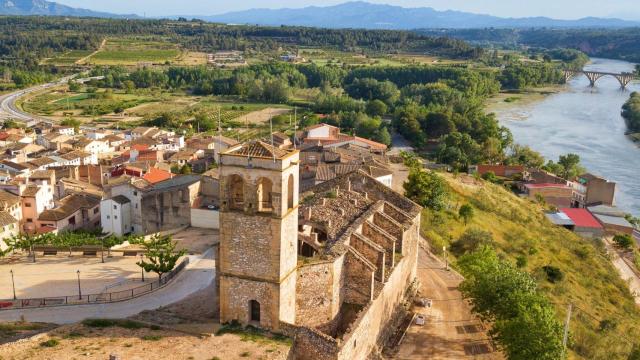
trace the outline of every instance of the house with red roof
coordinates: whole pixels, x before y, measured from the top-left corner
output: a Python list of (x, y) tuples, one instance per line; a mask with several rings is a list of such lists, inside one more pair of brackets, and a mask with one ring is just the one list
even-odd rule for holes
[(523, 189), (525, 196), (536, 202), (541, 197), (548, 204), (561, 208), (568, 208), (572, 206), (573, 193), (573, 189), (569, 186), (565, 184), (547, 183), (527, 183), (523, 185)]
[(356, 145), (368, 149), (375, 151), (383, 152), (387, 150), (387, 145), (364, 138), (340, 133), (340, 128), (328, 124), (322, 123), (308, 127), (303, 135), (303, 144), (310, 145), (316, 145), (318, 144), (326, 148), (335, 147), (339, 147), (348, 144)]
[(566, 215), (574, 224), (573, 231), (584, 238), (598, 238), (604, 236), (604, 228), (600, 222), (586, 209), (582, 208), (562, 208), (560, 211)]

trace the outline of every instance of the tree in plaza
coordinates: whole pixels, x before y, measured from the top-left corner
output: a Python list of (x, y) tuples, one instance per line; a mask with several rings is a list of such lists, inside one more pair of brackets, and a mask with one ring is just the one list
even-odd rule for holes
[(449, 193), (448, 187), (444, 179), (436, 173), (423, 171), (418, 168), (412, 168), (407, 181), (403, 186), (407, 197), (422, 206), (437, 211), (442, 210), (445, 206)]
[(162, 275), (172, 270), (175, 266), (179, 258), (185, 254), (185, 250), (176, 251), (176, 243), (172, 241), (171, 236), (154, 236), (149, 242), (145, 242), (142, 244), (145, 248), (145, 254), (146, 258), (136, 263), (139, 266), (146, 272), (155, 272), (161, 280)]
[(458, 212), (459, 216), (464, 220), (465, 225), (472, 219), (474, 215), (474, 211), (473, 207), (469, 204), (465, 204), (460, 207), (460, 208)]

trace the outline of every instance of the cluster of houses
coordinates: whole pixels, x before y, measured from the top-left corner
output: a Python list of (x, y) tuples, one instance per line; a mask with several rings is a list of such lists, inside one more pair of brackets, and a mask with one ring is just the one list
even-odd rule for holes
[[(220, 199), (217, 165), (221, 154), (239, 145), (237, 141), (223, 136), (196, 136), (186, 139), (183, 135), (153, 127), (140, 127), (125, 131), (95, 130), (83, 130), (41, 123), (30, 129), (8, 129), (0, 132), (0, 143), (3, 147), (0, 154), (0, 248), (6, 249), (5, 239), (21, 232), (31, 234), (101, 228), (103, 232), (121, 236), (128, 234), (147, 234), (189, 226), (218, 228)], [(302, 189), (330, 180), (344, 174), (361, 170), (390, 187), (392, 175), (386, 155), (386, 146), (363, 138), (341, 134), (338, 128), (325, 124), (320, 124), (299, 132), (292, 138), (282, 133), (274, 133), (271, 138), (263, 141), (281, 149), (297, 149), (301, 152), (300, 173)]]
[(616, 183), (589, 173), (583, 174), (570, 181), (540, 169), (527, 169), (523, 166), (491, 165), (477, 165), (470, 168), (471, 172), (481, 175), (492, 173), (498, 177), (519, 180), (516, 182), (521, 195), (535, 201), (542, 200), (558, 210), (546, 214), (547, 218), (556, 225), (565, 227), (584, 237), (591, 238), (596, 238), (618, 234), (628, 234), (640, 240), (640, 233), (625, 217), (625, 213), (615, 206)]

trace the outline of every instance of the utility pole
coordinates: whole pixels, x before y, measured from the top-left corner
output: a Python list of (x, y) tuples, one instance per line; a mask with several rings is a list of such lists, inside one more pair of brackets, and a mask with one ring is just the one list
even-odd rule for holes
[(12, 282), (13, 294), (13, 299), (15, 300), (17, 299), (16, 295), (15, 286), (14, 278), (14, 274), (13, 270), (10, 270)]
[(297, 146), (297, 110), (297, 106), (295, 106), (294, 109), (294, 150), (296, 150)]
[(565, 354), (568, 337), (569, 327), (572, 311), (572, 305), (573, 304), (569, 303), (567, 312), (567, 316), (566, 318), (564, 331), (563, 338), (563, 355)]
[(80, 277), (80, 270), (77, 270), (77, 276), (78, 286), (79, 296), (79, 300), (83, 299), (82, 298), (81, 290)]

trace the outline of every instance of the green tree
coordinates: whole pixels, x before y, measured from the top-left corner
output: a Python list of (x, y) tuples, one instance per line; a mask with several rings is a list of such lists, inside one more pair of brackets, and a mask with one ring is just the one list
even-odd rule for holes
[(180, 174), (182, 174), (187, 175), (192, 173), (192, 169), (190, 165), (188, 164), (184, 164), (180, 169)]
[(412, 200), (422, 206), (437, 211), (441, 210), (445, 207), (449, 194), (448, 186), (443, 178), (434, 172), (423, 171), (417, 168), (413, 168), (410, 172), (408, 179), (403, 185), (405, 191), (405, 195)]
[(461, 235), (459, 239), (454, 242), (451, 246), (451, 250), (454, 254), (461, 255), (467, 253), (472, 252), (476, 250), (482, 246), (491, 246), (494, 241), (492, 234), (479, 228), (473, 227), (468, 229)]
[(634, 243), (634, 242), (631, 236), (627, 234), (619, 234), (614, 236), (613, 241), (617, 247), (622, 248), (620, 249), (628, 250), (632, 248)]
[(387, 113), (388, 109), (387, 105), (382, 101), (377, 99), (376, 99), (369, 101), (366, 106), (366, 113), (370, 116), (374, 117), (377, 116), (379, 117), (384, 115)]
[(516, 268), (511, 262), (500, 259), (494, 250), (487, 246), (483, 246), (479, 250), (461, 256), (457, 262), (465, 279), (459, 287), (465, 298), (470, 299), (473, 311), (486, 320), (494, 322), (490, 333), (509, 359), (538, 360), (536, 359), (551, 360), (565, 359), (562, 342), (563, 332), (562, 324), (558, 321), (553, 307), (538, 290), (535, 280), (527, 273)]
[(560, 155), (558, 163), (563, 167), (563, 171), (560, 175), (565, 179), (569, 180), (579, 175), (585, 170), (580, 166), (580, 157), (576, 154), (571, 153), (566, 155)]
[(172, 270), (175, 266), (179, 258), (185, 254), (185, 250), (176, 251), (176, 243), (172, 240), (171, 236), (154, 236), (151, 240), (142, 244), (145, 248), (145, 254), (146, 260), (144, 259), (136, 263), (139, 266), (146, 272), (153, 272), (157, 274), (160, 280), (162, 275)]
[(79, 83), (71, 79), (71, 80), (68, 81), (68, 87), (70, 91), (75, 92), (79, 91), (81, 86), (80, 85)]
[(471, 219), (472, 219), (474, 215), (474, 211), (473, 207), (469, 204), (465, 204), (460, 207), (460, 208), (458, 212), (459, 217), (463, 219), (466, 226)]
[(68, 126), (73, 127), (76, 134), (79, 133), (81, 123), (79, 120), (72, 118), (67, 118), (63, 120), (59, 123), (63, 126)]

